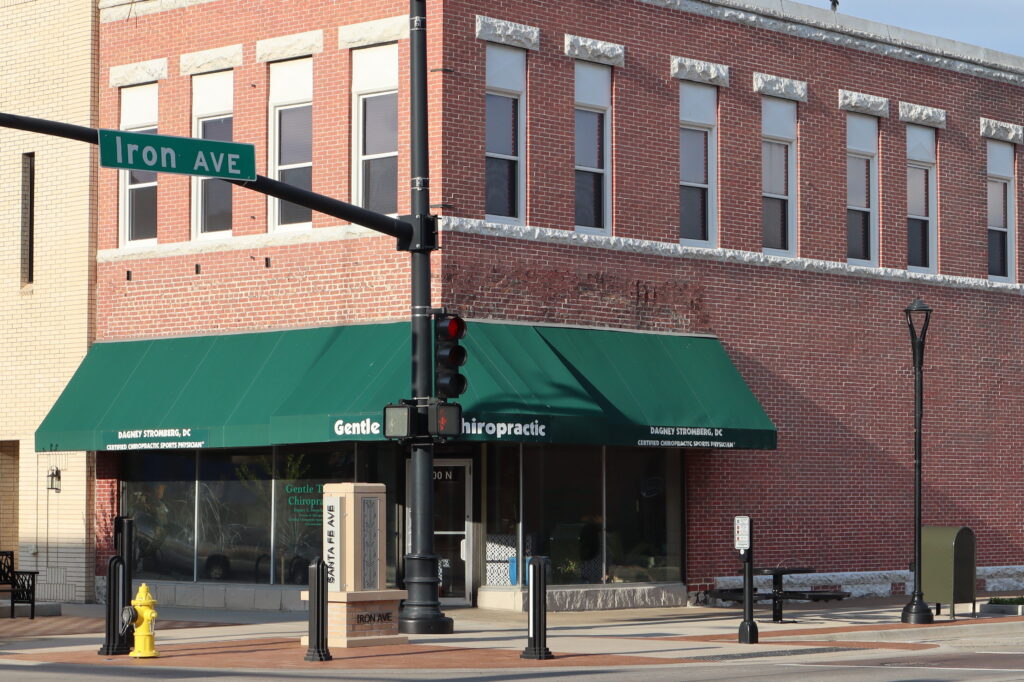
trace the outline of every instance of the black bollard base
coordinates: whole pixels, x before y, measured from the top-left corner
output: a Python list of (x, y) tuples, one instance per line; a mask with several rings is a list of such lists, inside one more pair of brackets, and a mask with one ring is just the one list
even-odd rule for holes
[(307, 650), (303, 660), (310, 661), (318, 661), (316, 662), (333, 660), (333, 657), (327, 649), (322, 649), (311, 647)]
[(758, 643), (758, 631), (757, 624), (753, 621), (743, 621), (739, 628), (738, 639), (739, 643)]
[(540, 648), (533, 646), (527, 646), (521, 654), (520, 656), (522, 659), (537, 660), (545, 660), (554, 658), (554, 657), (550, 650), (545, 646)]

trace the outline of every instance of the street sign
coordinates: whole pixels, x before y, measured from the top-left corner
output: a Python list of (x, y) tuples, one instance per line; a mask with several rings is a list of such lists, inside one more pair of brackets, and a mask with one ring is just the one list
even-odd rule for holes
[(238, 143), (101, 129), (99, 129), (100, 165), (105, 167), (182, 174), (238, 180), (256, 180), (255, 148), (253, 144)]
[(750, 550), (751, 545), (751, 521), (749, 516), (736, 516), (734, 519), (734, 549), (742, 551)]

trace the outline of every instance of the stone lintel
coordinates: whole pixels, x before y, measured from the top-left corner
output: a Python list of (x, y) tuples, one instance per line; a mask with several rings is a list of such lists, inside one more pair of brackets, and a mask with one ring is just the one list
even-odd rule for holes
[(909, 123), (943, 129), (946, 127), (946, 111), (942, 109), (904, 102), (899, 102), (899, 116), (901, 121)]
[(671, 56), (670, 61), (671, 76), (676, 79), (694, 81), (707, 84), (725, 87), (729, 86), (729, 66), (685, 57)]
[(565, 34), (565, 54), (570, 57), (612, 66), (625, 66), (625, 46), (589, 38)]
[(182, 54), (180, 58), (180, 75), (193, 75), (235, 68), (241, 66), (243, 62), (243, 48), (241, 43), (229, 46)]
[(982, 117), (980, 120), (980, 134), (984, 137), (1019, 144), (1024, 143), (1024, 126), (1016, 124), (994, 120)]
[(538, 50), (540, 45), (540, 29), (536, 27), (479, 15), (476, 15), (476, 38), (487, 41), (532, 50)]
[(399, 15), (397, 16), (344, 26), (338, 28), (338, 45), (340, 49), (351, 49), (371, 45), (395, 42), (409, 37), (409, 15)]
[(256, 60), (260, 62), (268, 62), (300, 57), (304, 57), (323, 52), (323, 30), (316, 30), (307, 32), (266, 39), (257, 41), (256, 48)]
[(807, 83), (803, 81), (755, 72), (753, 76), (753, 90), (758, 93), (770, 96), (802, 102), (806, 102), (808, 98), (808, 88)]
[(122, 87), (154, 82), (163, 79), (167, 78), (168, 63), (166, 58), (160, 58), (147, 61), (110, 67), (109, 78), (109, 87)]
[(890, 114), (888, 98), (861, 93), (840, 89), (838, 106), (842, 110), (869, 115), (888, 118)]

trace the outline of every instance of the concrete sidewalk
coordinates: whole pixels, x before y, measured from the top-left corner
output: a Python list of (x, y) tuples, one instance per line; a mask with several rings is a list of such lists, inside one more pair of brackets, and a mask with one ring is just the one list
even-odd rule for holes
[(881, 655), (932, 649), (965, 633), (962, 627), (999, 634), (1021, 631), (1024, 617), (962, 618), (950, 622), (944, 614), (932, 626), (912, 626), (899, 623), (904, 599), (786, 606), (786, 617), (797, 622), (770, 623), (770, 608), (755, 609), (760, 635), (759, 644), (738, 644), (736, 634), (742, 615), (741, 609), (694, 607), (548, 614), (548, 646), (556, 657), (548, 661), (529, 661), (518, 657), (526, 645), (527, 615), (458, 607), (445, 612), (455, 619), (455, 633), (442, 636), (412, 636), (409, 645), (331, 650), (333, 662), (304, 662), (305, 649), (297, 640), (308, 630), (304, 614), (168, 608), (159, 610), (156, 646), (161, 658), (143, 660), (96, 655), (103, 638), (103, 606), (64, 604), (63, 616), (29, 621), (0, 619), (0, 662), (70, 663), (103, 666), (149, 666), (212, 669), (356, 670), (409, 669), (483, 670), (517, 668), (597, 668), (718, 662), (772, 656), (827, 656), (834, 660), (876, 652)]

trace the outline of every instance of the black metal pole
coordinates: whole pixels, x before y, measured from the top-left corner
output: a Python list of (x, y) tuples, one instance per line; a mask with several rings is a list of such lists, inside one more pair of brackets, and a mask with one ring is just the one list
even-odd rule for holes
[(124, 559), (119, 555), (115, 555), (108, 562), (106, 610), (104, 643), (98, 651), (98, 655), (106, 656), (117, 655), (127, 655), (131, 649), (128, 640), (127, 633), (123, 633), (120, 627), (120, 620), (122, 607), (123, 575), (125, 570)]
[(308, 615), (308, 648), (303, 660), (310, 661), (327, 661), (332, 659), (327, 643), (327, 570), (326, 563), (318, 556), (310, 565), (308, 570), (309, 584)]
[(753, 573), (753, 553), (752, 548), (743, 550), (743, 575), (744, 585), (743, 608), (743, 620), (740, 625), (738, 635), (738, 643), (758, 643), (758, 628), (753, 616), (753, 598), (754, 594)]
[(546, 601), (547, 589), (546, 582), (549, 559), (545, 556), (534, 556), (530, 558), (527, 573), (529, 588), (529, 600), (528, 643), (520, 657), (524, 659), (541, 660), (550, 659), (554, 657), (546, 645)]
[[(121, 521), (121, 537), (120, 554), (123, 560), (123, 565), (120, 609), (130, 605), (133, 595), (133, 581), (135, 534), (134, 518), (129, 517), (119, 517)], [(135, 645), (135, 634), (133, 628), (126, 636), (127, 645), (133, 649)]]
[[(923, 360), (926, 332), (931, 311), (921, 300), (917, 300), (905, 310), (911, 337), (915, 375), (915, 438), (914, 442), (915, 454), (914, 525), (914, 587), (911, 600), (903, 609), (901, 619), (902, 623), (925, 624), (934, 622), (934, 616), (929, 606), (924, 600), (921, 582), (922, 555), (921, 550), (922, 508), (922, 427), (923, 405)], [(915, 329), (912, 315), (919, 312), (924, 313), (924, 322), (920, 333)]]
[(442, 613), (438, 596), (438, 558), (434, 552), (433, 519), (434, 498), (433, 481), (433, 442), (426, 432), (426, 401), (432, 394), (432, 323), (430, 257), (436, 246), (435, 224), (429, 213), (429, 150), (428, 146), (426, 12), (425, 0), (410, 0), (411, 150), (411, 199), (413, 234), (411, 250), (412, 307), (411, 311), (412, 343), (412, 384), (413, 398), (419, 406), (411, 449), (412, 468), (411, 523), (411, 552), (405, 556), (405, 584), (408, 596), (399, 615), (399, 631), (408, 634), (447, 634), (453, 632), (453, 621)]

